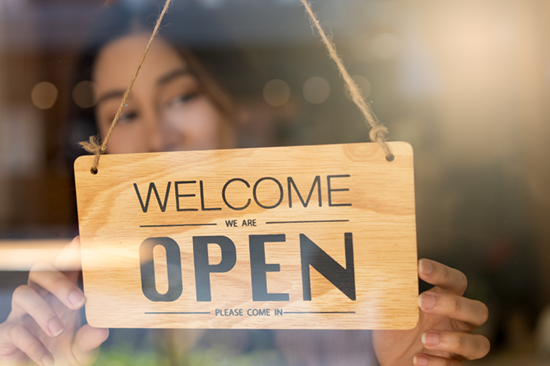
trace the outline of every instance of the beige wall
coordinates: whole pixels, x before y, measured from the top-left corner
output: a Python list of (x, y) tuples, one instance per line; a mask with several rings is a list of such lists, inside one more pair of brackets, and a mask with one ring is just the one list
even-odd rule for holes
[(516, 133), (523, 150), (524, 160), (531, 212), (531, 219), (538, 245), (540, 265), (542, 272), (544, 286), (542, 294), (546, 301), (550, 304), (550, 42), (550, 1), (523, 1), (519, 7), (518, 17), (523, 30), (521, 47), (518, 58), (518, 74), (521, 111), (523, 123)]
[(513, 193), (526, 196), (527, 200), (522, 202), (530, 214), (528, 221), (537, 244), (537, 251), (543, 286), (541, 293), (546, 302), (550, 302), (550, 0), (485, 0), (439, 1), (426, 0), (422, 1), (404, 1), (420, 20), (423, 37), (436, 61), (436, 71), (441, 79), (441, 90), (439, 96), (439, 143), (444, 156), (443, 160), (456, 166), (488, 166), (495, 161), (504, 165), (512, 177), (520, 177), (524, 191)]

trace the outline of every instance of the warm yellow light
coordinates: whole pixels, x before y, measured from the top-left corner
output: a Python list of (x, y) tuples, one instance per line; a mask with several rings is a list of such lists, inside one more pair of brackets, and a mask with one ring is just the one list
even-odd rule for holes
[(0, 241), (0, 271), (29, 271), (34, 264), (41, 262), (48, 263), (54, 265), (57, 258), (65, 246), (70, 242), (70, 239), (63, 240), (20, 240)]

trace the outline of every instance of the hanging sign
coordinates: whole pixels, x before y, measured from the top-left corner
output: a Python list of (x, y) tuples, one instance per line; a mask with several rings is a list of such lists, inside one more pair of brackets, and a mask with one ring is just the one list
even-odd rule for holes
[(75, 163), (75, 169), (87, 320), (94, 327), (128, 328), (337, 329), (411, 329), (418, 321), (418, 291), (413, 166), (413, 149), (406, 143), (395, 142), (389, 144), (395, 159), (388, 163), (380, 146), (374, 143), (115, 155), (103, 155), (97, 175), (90, 173), (93, 156), (80, 157)]

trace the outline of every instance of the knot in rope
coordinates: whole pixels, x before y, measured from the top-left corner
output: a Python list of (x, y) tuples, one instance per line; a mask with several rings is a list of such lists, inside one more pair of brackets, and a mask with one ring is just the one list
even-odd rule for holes
[(369, 133), (370, 140), (374, 142), (377, 142), (381, 140), (385, 140), (387, 133), (388, 135), (388, 128), (382, 125), (377, 125), (373, 127), (372, 127)]
[(78, 142), (80, 146), (89, 153), (94, 155), (94, 159), (91, 171), (95, 175), (98, 171), (98, 167), (100, 156), (105, 153), (106, 149), (100, 142), (98, 136), (90, 136), (89, 141)]

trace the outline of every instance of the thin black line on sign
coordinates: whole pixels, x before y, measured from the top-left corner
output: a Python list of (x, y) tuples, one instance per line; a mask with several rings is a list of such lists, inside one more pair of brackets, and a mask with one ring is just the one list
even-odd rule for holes
[(316, 311), (310, 312), (292, 312), (284, 311), (284, 314), (354, 314), (357, 312), (353, 311), (347, 311), (349, 312), (341, 311), (322, 311), (314, 312)]
[(140, 225), (141, 228), (162, 227), (177, 227), (196, 226), (215, 226), (218, 224), (216, 223), (204, 223), (202, 224), (179, 224), (159, 225)]
[(145, 312), (145, 314), (163, 314), (176, 315), (180, 314), (187, 315), (187, 314), (192, 315), (207, 315), (212, 313), (210, 312)]
[(266, 224), (285, 224), (304, 223), (321, 223), (340, 222), (349, 222), (349, 220), (308, 220), (304, 221), (302, 220), (300, 221), (282, 221), (270, 222), (266, 222)]

